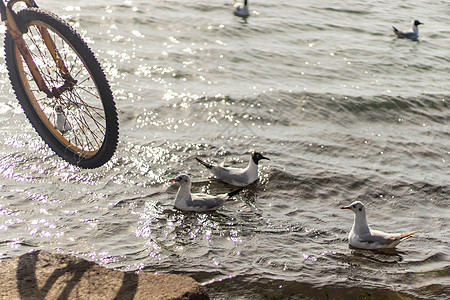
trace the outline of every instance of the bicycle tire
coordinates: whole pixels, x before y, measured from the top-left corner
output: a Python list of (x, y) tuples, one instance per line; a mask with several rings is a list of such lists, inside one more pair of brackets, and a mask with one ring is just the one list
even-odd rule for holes
[[(41, 92), (34, 81), (13, 39), (7, 30), (5, 38), (5, 46), (6, 62), (11, 83), (17, 98), (30, 122), (47, 145), (59, 156), (71, 164), (84, 168), (96, 168), (102, 166), (112, 158), (117, 147), (119, 132), (118, 115), (110, 86), (100, 65), (91, 50), (81, 37), (69, 24), (52, 13), (36, 8), (26, 8), (17, 13), (17, 21), (28, 30), (23, 36), (34, 55), (33, 59), (38, 66), (50, 90), (60, 88), (63, 80), (60, 70), (47, 48), (42, 46), (43, 41), (34, 36), (41, 28), (45, 28), (52, 38), (57, 49), (62, 53), (61, 57), (70, 72), (80, 77), (69, 90), (63, 90), (60, 95), (51, 97)], [(65, 122), (70, 123), (69, 133), (64, 133), (57, 125), (56, 106), (60, 106), (65, 110), (64, 114)]]

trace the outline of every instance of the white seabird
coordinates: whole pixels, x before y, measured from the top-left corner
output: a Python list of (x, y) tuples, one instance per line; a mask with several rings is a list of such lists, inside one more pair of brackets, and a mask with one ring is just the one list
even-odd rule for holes
[(401, 38), (405, 38), (413, 40), (417, 40), (419, 36), (418, 25), (424, 24), (414, 18), (411, 22), (411, 29), (408, 31), (401, 31), (397, 29), (397, 28), (393, 26), (393, 30), (397, 37)]
[(64, 133), (71, 130), (71, 127), (65, 115), (64, 114), (63, 109), (61, 105), (57, 105), (55, 108), (56, 116), (56, 128), (62, 133)]
[(191, 180), (188, 175), (182, 174), (175, 178), (170, 180), (170, 182), (178, 182), (180, 186), (176, 196), (174, 206), (178, 209), (184, 211), (204, 212), (208, 211), (212, 211), (222, 206), (225, 202), (238, 193), (243, 189), (243, 187), (228, 193), (217, 195), (216, 196), (200, 193), (191, 193)]
[(242, 168), (224, 167), (223, 164), (219, 165), (211, 165), (196, 157), (197, 161), (198, 161), (207, 168), (219, 179), (227, 183), (235, 186), (239, 186), (243, 187), (253, 183), (258, 179), (258, 164), (261, 159), (271, 160), (258, 152), (253, 152), (250, 159), (249, 163), (246, 168)]
[(233, 11), (236, 16), (243, 17), (247, 17), (250, 15), (248, 7), (248, 1), (246, 0), (243, 1), (245, 2), (239, 2), (235, 0), (234, 0)]
[(355, 248), (366, 249), (382, 249), (393, 248), (403, 241), (421, 230), (418, 230), (406, 233), (398, 234), (390, 234), (380, 231), (370, 229), (367, 223), (364, 203), (356, 201), (348, 206), (345, 206), (340, 209), (351, 209), (355, 214), (354, 222), (348, 237), (349, 244)]

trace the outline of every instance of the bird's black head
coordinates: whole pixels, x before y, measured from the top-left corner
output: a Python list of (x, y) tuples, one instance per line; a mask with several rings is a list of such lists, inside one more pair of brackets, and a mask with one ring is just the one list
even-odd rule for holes
[(252, 158), (255, 164), (258, 164), (259, 161), (263, 159), (270, 160), (270, 159), (262, 155), (261, 153), (257, 152), (253, 152), (252, 154)]
[(422, 25), (424, 24), (419, 21), (420, 20), (415, 20), (414, 23), (415, 26)]

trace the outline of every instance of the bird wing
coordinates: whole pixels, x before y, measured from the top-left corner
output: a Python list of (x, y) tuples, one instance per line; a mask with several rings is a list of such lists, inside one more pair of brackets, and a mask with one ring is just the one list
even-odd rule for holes
[(395, 33), (398, 37), (403, 38), (416, 39), (418, 38), (417, 34), (411, 31), (404, 31), (394, 30)]
[(244, 186), (249, 184), (249, 179), (246, 173), (245, 174), (245, 169), (229, 167), (228, 167), (217, 166), (213, 167), (212, 171), (216, 177), (223, 181), (233, 185), (240, 186)]
[(200, 158), (196, 157), (195, 159), (204, 166), (209, 169), (212, 169), (213, 167), (214, 166), (210, 164), (205, 162), (206, 161), (201, 160)]
[(405, 38), (415, 39), (417, 38), (417, 34), (413, 32), (404, 32), (403, 35)]
[(64, 130), (66, 131), (70, 131), (72, 129), (70, 125), (70, 124), (66, 118), (64, 125)]
[(370, 233), (368, 233), (360, 236), (360, 241), (365, 243), (372, 244), (376, 243), (377, 244), (381, 245), (386, 246), (392, 243), (394, 241), (389, 239), (390, 235), (384, 232), (370, 229)]
[(398, 234), (389, 236), (388, 239), (393, 240), (404, 239), (408, 238), (412, 236), (416, 233), (423, 231), (421, 230), (415, 230), (417, 231), (413, 231), (406, 233)]
[(188, 205), (193, 206), (203, 207), (208, 209), (215, 208), (223, 204), (227, 199), (226, 194), (225, 195), (221, 195), (213, 196), (205, 194), (192, 194), (192, 197), (190, 203), (188, 203)]
[(390, 234), (380, 231), (371, 229), (369, 234), (360, 237), (362, 243), (363, 242), (369, 244), (375, 245), (376, 244), (381, 247), (385, 247), (387, 248), (394, 247), (399, 244), (399, 243), (405, 239), (410, 237), (414, 234), (420, 231), (421, 230), (413, 231), (408, 233), (398, 234)]

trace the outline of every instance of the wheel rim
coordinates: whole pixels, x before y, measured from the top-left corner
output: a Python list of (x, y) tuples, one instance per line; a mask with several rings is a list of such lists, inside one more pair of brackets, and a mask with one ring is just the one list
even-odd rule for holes
[[(60, 88), (65, 84), (65, 80), (52, 57), (41, 36), (40, 31), (41, 26), (47, 30), (72, 77), (76, 82), (71, 89), (65, 90), (59, 95), (50, 98), (44, 93), (40, 91), (18, 49), (15, 49), (17, 64), (24, 88), (32, 105), (40, 118), (51, 133), (68, 148), (84, 158), (90, 157), (96, 154), (103, 144), (106, 133), (106, 117), (99, 92), (91, 73), (83, 60), (65, 38), (49, 26), (40, 22), (35, 21), (28, 24), (28, 32), (23, 37), (32, 55), (34, 61), (41, 73), (49, 89)], [(56, 106), (61, 106), (65, 117), (71, 129), (66, 132), (57, 129), (57, 115)]]

